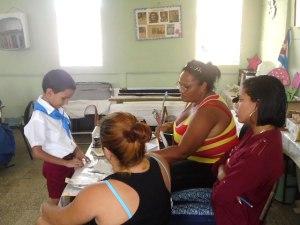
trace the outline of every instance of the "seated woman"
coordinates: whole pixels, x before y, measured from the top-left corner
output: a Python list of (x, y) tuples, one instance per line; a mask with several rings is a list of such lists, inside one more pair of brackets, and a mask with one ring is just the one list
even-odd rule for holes
[(246, 124), (248, 128), (238, 144), (219, 162), (218, 173), (218, 180), (214, 185), (213, 189), (212, 200), (216, 221), (218, 225), (231, 225), (235, 224), (240, 225), (247, 224), (256, 225), (261, 224), (259, 217), (266, 202), (273, 186), (276, 182), (283, 172), (283, 163), (282, 144), (280, 128), (285, 125), (285, 121), (287, 102), (284, 87), (278, 79), (270, 76), (261, 76), (249, 79), (243, 83), (243, 87), (240, 93), (237, 114), (239, 122)]
[(221, 158), (224, 153), (232, 148), (237, 142), (236, 129), (233, 117), (230, 111), (220, 96), (213, 91), (216, 79), (220, 77), (220, 72), (218, 68), (210, 63), (206, 64), (194, 60), (191, 61), (183, 68), (179, 78), (178, 85), (181, 95), (182, 100), (188, 103), (185, 109), (173, 124), (163, 124), (157, 131), (166, 131), (173, 127), (174, 139), (175, 145), (166, 148), (157, 152), (166, 159), (169, 163), (173, 164), (171, 169), (172, 185), (172, 191), (198, 187), (211, 187), (216, 179), (212, 172), (212, 165)]
[(132, 114), (121, 112), (108, 115), (104, 118), (100, 126), (100, 133), (101, 141), (105, 156), (112, 166), (114, 173), (106, 178), (104, 182), (86, 187), (76, 197), (68, 206), (62, 208), (44, 203), (41, 208), (41, 216), (38, 220), (38, 225), (51, 224), (49, 225), (60, 224), (75, 225), (84, 224), (91, 220), (90, 224), (148, 224), (163, 225), (168, 224), (170, 213), (170, 188), (169, 169), (166, 163), (158, 155), (145, 156), (145, 143), (149, 141), (151, 137), (151, 130), (146, 124), (139, 122)]

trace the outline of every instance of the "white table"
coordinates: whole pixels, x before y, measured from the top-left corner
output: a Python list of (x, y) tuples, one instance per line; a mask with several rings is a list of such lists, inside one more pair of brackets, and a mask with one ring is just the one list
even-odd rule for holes
[[(81, 168), (76, 169), (71, 179), (81, 181), (79, 180), (84, 180), (87, 178), (93, 178), (93, 176), (96, 180), (98, 177), (100, 181), (101, 180), (112, 173), (112, 170), (110, 165), (108, 161), (103, 157), (97, 159), (92, 155), (92, 151), (94, 150), (91, 143), (85, 155), (91, 159), (91, 163), (85, 164), (85, 166)], [(82, 188), (75, 187), (72, 185), (68, 183), (64, 190), (62, 194), (62, 197), (67, 196), (76, 196)]]
[(288, 156), (294, 161), (298, 168), (300, 168), (300, 142), (296, 142), (291, 139), (290, 134), (288, 131), (283, 131), (281, 132), (282, 136), (282, 141), (284, 152), (287, 156)]

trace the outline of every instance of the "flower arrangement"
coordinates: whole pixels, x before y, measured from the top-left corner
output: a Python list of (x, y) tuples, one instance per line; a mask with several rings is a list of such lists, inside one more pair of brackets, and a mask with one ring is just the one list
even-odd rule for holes
[(286, 88), (287, 102), (295, 100), (295, 95), (300, 86), (300, 74), (298, 71), (294, 76), (290, 86)]

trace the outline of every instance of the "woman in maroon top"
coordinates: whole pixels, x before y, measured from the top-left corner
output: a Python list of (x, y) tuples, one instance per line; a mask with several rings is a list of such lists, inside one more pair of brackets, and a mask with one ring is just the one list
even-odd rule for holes
[(285, 123), (286, 108), (287, 102), (284, 87), (278, 79), (270, 76), (261, 76), (249, 79), (243, 83), (243, 87), (239, 95), (238, 110), (237, 114), (239, 122), (246, 124), (249, 128), (241, 139), (238, 145), (229, 152), (218, 164), (218, 179), (215, 183), (213, 188), (212, 201), (217, 225), (257, 225), (263, 223), (258, 219), (261, 213), (273, 186), (283, 172), (283, 167), (282, 144), (280, 129)]

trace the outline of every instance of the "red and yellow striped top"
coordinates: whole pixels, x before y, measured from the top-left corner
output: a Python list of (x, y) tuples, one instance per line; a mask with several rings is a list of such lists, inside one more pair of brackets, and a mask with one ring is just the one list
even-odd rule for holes
[[(220, 134), (214, 137), (205, 139), (202, 145), (198, 150), (188, 157), (189, 160), (191, 160), (203, 163), (214, 163), (220, 159), (223, 155), (226, 152), (236, 145), (238, 141), (235, 123), (232, 115), (228, 108), (225, 108), (220, 102), (224, 103), (226, 105), (223, 99), (219, 95), (215, 94), (207, 97), (198, 105), (197, 109), (208, 106), (216, 107), (221, 110), (225, 112), (230, 118), (231, 116), (231, 121), (224, 131)], [(173, 127), (174, 131), (174, 141), (178, 144), (181, 140), (188, 127), (189, 124), (194, 114), (190, 114), (186, 119), (176, 126), (176, 120)]]

